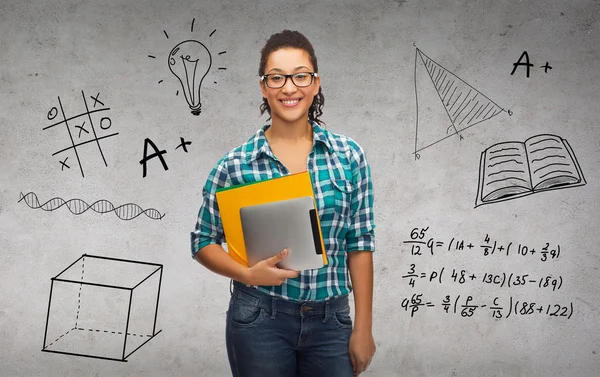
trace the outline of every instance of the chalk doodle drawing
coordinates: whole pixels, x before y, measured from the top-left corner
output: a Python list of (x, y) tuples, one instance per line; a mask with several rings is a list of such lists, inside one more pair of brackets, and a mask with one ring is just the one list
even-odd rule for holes
[(42, 351), (68, 355), (126, 362), (128, 357), (159, 334), (162, 330), (157, 330), (157, 319), (163, 268), (160, 264), (84, 254), (57, 275), (51, 279), (50, 291)]
[(586, 184), (581, 168), (569, 143), (557, 135), (546, 134), (534, 135), (523, 142), (510, 141), (494, 144), (482, 152), (480, 160), (478, 189), (475, 207), (482, 205), (508, 200), (540, 192), (565, 188), (581, 186)]
[(67, 207), (72, 214), (79, 215), (90, 209), (101, 214), (110, 212), (114, 212), (116, 216), (123, 220), (131, 220), (143, 214), (152, 219), (159, 220), (163, 218), (165, 214), (161, 214), (158, 210), (151, 208), (147, 209), (143, 209), (136, 204), (132, 203), (123, 204), (117, 207), (107, 200), (102, 199), (96, 201), (90, 205), (82, 199), (72, 199), (65, 201), (64, 199), (57, 197), (50, 199), (41, 205), (36, 194), (31, 191), (25, 195), (21, 192), (20, 197), (18, 202), (24, 201), (31, 209), (42, 209), (45, 211), (53, 211), (58, 209), (63, 206)]
[[(416, 47), (415, 58), (415, 72), (414, 76), (415, 86), (416, 110), (415, 160), (420, 158), (419, 152), (448, 138), (455, 135), (464, 138), (458, 133), (489, 119), (503, 112), (513, 115), (511, 111), (507, 111), (462, 79), (439, 64), (423, 53), (420, 49)], [(440, 117), (438, 121), (431, 121), (425, 128), (420, 116), (419, 86), (424, 93), (422, 97), (429, 97), (429, 106), (423, 106), (427, 112), (439, 111), (441, 115), (443, 109), (445, 116)], [(432, 85), (428, 85), (423, 81), (431, 81), (434, 90), (430, 89)], [(432, 98), (437, 97), (438, 101)]]
[[(64, 125), (66, 129), (71, 142), (71, 146), (62, 149), (52, 154), (54, 156), (72, 150), (73, 150), (83, 178), (85, 177), (78, 149), (84, 145), (92, 143), (96, 144), (105, 166), (108, 166), (99, 141), (118, 135), (118, 132), (108, 134), (99, 136), (99, 132), (107, 131), (113, 125), (110, 117), (105, 116), (94, 122), (92, 115), (93, 113), (95, 118), (100, 112), (111, 110), (107, 107), (101, 107), (96, 109), (96, 105), (105, 106), (103, 102), (99, 99), (100, 93), (95, 96), (89, 96), (94, 100), (92, 110), (90, 110), (86, 97), (83, 91), (81, 93), (86, 111), (78, 115), (67, 118), (61, 99), (58, 96), (58, 103), (59, 108), (53, 106), (47, 113), (47, 120), (54, 121), (59, 114), (59, 109), (63, 119), (43, 128), (43, 131), (57, 126)], [(64, 160), (60, 160), (62, 172), (65, 168), (70, 169), (70, 165), (67, 164), (68, 156)], [(99, 126), (100, 131), (94, 126)], [(74, 138), (74, 132), (78, 135)]]
[[(203, 81), (209, 72), (213, 64), (213, 59), (211, 53), (205, 44), (195, 39), (187, 39), (174, 46), (170, 51), (167, 57), (167, 64), (170, 71), (178, 80), (190, 110), (193, 115), (199, 115), (201, 112), (201, 88)], [(193, 19), (191, 25), (191, 32), (193, 32), (195, 19)], [(219, 72), (227, 69), (224, 67), (218, 67)], [(149, 58), (156, 59), (156, 55), (148, 55)], [(209, 38), (216, 32), (216, 29), (210, 33)], [(163, 31), (166, 38), (169, 39), (168, 33)], [(227, 51), (221, 51), (218, 55), (223, 55)], [(164, 80), (159, 80), (159, 85)], [(179, 95), (178, 89), (175, 95)], [(213, 81), (215, 85), (218, 82)]]
[[(169, 169), (165, 158), (162, 156), (168, 152), (165, 149), (159, 150), (155, 143), (149, 138), (144, 139), (144, 147), (143, 158), (139, 162), (143, 168), (142, 174), (142, 178), (145, 178), (147, 174), (147, 162), (154, 158), (159, 158), (163, 168), (166, 172)], [(181, 147), (183, 152), (188, 153), (187, 146), (192, 144), (192, 142), (186, 140), (182, 137), (180, 137), (181, 143), (174, 149), (176, 150)], [(148, 147), (153, 148), (153, 153), (148, 154)]]

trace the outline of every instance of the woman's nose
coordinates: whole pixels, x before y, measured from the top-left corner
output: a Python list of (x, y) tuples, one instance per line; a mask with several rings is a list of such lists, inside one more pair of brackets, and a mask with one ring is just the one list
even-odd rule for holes
[(287, 94), (288, 93), (292, 93), (296, 91), (297, 89), (296, 85), (293, 82), (291, 78), (292, 77), (289, 77), (282, 88), (283, 92)]

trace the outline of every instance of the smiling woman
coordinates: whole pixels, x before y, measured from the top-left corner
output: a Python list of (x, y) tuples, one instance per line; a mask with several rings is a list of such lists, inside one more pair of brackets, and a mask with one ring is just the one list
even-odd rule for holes
[(291, 127), (296, 123), (303, 123), (301, 129), (306, 129), (306, 116), (310, 111), (315, 98), (320, 92), (320, 79), (311, 61), (309, 53), (299, 48), (281, 48), (270, 53), (261, 71), (267, 72), (261, 76), (261, 89), (264, 100), (265, 108), (269, 112), (274, 123), (288, 123)]
[[(310, 42), (300, 32), (285, 30), (271, 36), (262, 50), (259, 71), (259, 84), (263, 99), (261, 115), (268, 111), (271, 123), (264, 126), (245, 142), (222, 157), (210, 173), (203, 189), (203, 198), (195, 228), (191, 235), (192, 256), (209, 270), (232, 279), (234, 286), (227, 311), (226, 344), (233, 377), (266, 376), (278, 377), (325, 376), (342, 377), (357, 376), (367, 368), (375, 352), (375, 345), (372, 333), (372, 316), (374, 231), (373, 192), (370, 168), (364, 151), (354, 139), (323, 129), (320, 118), (324, 101), (316, 56)], [(296, 271), (281, 269), (276, 265), (286, 257), (286, 250), (251, 267), (242, 266), (233, 260), (220, 245), (226, 241), (215, 196), (216, 189), (304, 172), (310, 172), (327, 255), (328, 264), (319, 269)], [(350, 316), (349, 295), (353, 291), (355, 301), (354, 322)]]

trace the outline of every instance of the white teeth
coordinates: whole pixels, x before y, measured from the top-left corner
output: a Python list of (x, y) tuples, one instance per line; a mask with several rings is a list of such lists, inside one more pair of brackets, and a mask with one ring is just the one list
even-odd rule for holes
[(292, 105), (298, 102), (300, 100), (298, 99), (294, 100), (282, 100), (283, 103), (287, 105)]

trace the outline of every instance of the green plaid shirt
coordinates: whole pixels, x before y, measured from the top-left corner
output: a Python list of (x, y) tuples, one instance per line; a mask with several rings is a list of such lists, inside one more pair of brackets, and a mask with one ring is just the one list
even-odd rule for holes
[[(344, 295), (352, 291), (347, 261), (347, 253), (358, 250), (375, 251), (374, 234), (373, 192), (370, 168), (364, 151), (353, 139), (327, 131), (312, 121), (313, 131), (313, 148), (308, 157), (307, 168), (311, 176), (328, 262), (323, 268), (301, 271), (298, 277), (284, 281), (281, 286), (253, 286), (262, 292), (295, 301), (315, 300), (321, 301), (333, 296)], [(206, 245), (226, 242), (215, 194), (218, 188), (233, 186), (288, 175), (288, 170), (273, 154), (264, 133), (270, 125), (266, 125), (243, 144), (226, 154), (211, 171), (202, 192), (203, 198), (194, 230), (191, 234), (192, 257)]]

